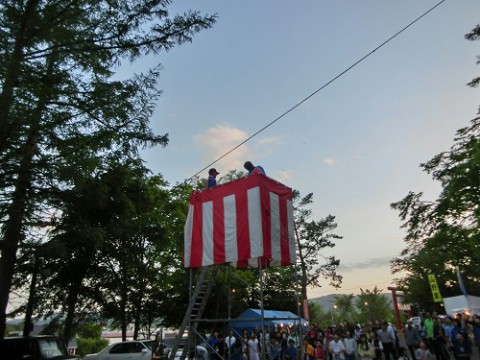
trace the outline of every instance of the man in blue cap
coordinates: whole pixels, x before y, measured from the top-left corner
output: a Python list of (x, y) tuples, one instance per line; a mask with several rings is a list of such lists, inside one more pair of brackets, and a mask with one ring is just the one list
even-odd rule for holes
[(209, 175), (207, 182), (207, 188), (211, 188), (217, 185), (216, 177), (219, 173), (215, 168), (211, 168), (208, 173)]

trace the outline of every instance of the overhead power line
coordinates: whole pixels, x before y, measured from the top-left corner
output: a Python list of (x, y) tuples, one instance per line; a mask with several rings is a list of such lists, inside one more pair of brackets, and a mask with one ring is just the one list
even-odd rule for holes
[(189, 178), (192, 179), (220, 160), (224, 158), (244, 144), (271, 126), (304, 103), (338, 79), (369, 57), (378, 50), (398, 36), (406, 30), (445, 2), (447, 0), (442, 0), (423, 13), (407, 25), (362, 57), (323, 85), (312, 93), (270, 122), (243, 141), (216, 159), (207, 165)]

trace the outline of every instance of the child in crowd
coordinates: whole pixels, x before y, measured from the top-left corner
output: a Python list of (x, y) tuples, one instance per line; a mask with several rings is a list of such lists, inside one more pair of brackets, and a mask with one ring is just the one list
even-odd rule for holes
[(371, 343), (370, 345), (367, 339), (366, 334), (361, 334), (360, 337), (358, 345), (358, 350), (359, 359), (362, 360), (373, 360), (375, 357), (375, 348), (373, 347)]
[(415, 355), (417, 360), (433, 360), (433, 356), (427, 346), (425, 342), (423, 340), (419, 342), (419, 348), (416, 350)]

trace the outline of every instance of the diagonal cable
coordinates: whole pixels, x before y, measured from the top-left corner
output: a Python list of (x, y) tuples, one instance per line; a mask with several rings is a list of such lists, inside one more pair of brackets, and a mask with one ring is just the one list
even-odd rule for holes
[(298, 103), (290, 108), (279, 116), (270, 122), (243, 141), (216, 159), (191, 176), (188, 180), (192, 179), (220, 160), (224, 158), (244, 144), (271, 126), (304, 103), (338, 79), (369, 57), (378, 50), (384, 46), (402, 33), (417, 22), (434, 10), (447, 0), (442, 0), (423, 13), (407, 25), (362, 57), (323, 85)]

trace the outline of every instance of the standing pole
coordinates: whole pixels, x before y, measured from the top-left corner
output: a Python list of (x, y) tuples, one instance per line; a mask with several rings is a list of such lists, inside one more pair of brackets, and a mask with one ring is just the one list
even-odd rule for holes
[(32, 274), (32, 278), (29, 291), (29, 295), (26, 309), (24, 325), (23, 332), (23, 337), (28, 337), (31, 331), (33, 331), (33, 327), (34, 327), (32, 319), (35, 301), (35, 292), (37, 281), (38, 274), (39, 270), (39, 261), (35, 252), (34, 267)]
[(297, 330), (296, 337), (298, 340), (298, 344), (296, 340), (295, 345), (296, 347), (300, 346), (301, 351), (300, 354), (300, 358), (303, 359), (303, 327), (301, 318), (300, 313), (301, 315), (301, 307), (300, 296), (299, 281), (297, 268), (297, 264), (296, 263), (293, 267), (294, 271), (294, 276), (296, 287), (297, 312), (298, 320), (298, 325)]
[(300, 317), (301, 312), (301, 305), (299, 291), (300, 291), (299, 287), (298, 278), (298, 273), (296, 267), (297, 266), (296, 263), (293, 267), (294, 271), (294, 276), (296, 292), (297, 310), (297, 314), (300, 319), (301, 315)]
[[(193, 300), (192, 285), (193, 287), (193, 272), (192, 267), (190, 267), (189, 272), (189, 306), (190, 308), (190, 304)], [(190, 349), (191, 343), (191, 316), (189, 316), (188, 322), (188, 326), (187, 349)], [(188, 350), (187, 353), (188, 355)]]
[(230, 266), (229, 265), (227, 274), (228, 280), (227, 279), (228, 287), (228, 300), (227, 309), (228, 325), (226, 331), (224, 332), (225, 336), (225, 340), (227, 340), (228, 338), (227, 351), (227, 359), (230, 359), (233, 353), (231, 346), (231, 300), (232, 296), (231, 281), (231, 275), (232, 267)]
[(402, 324), (401, 322), (399, 309), (397, 295), (396, 290), (398, 289), (395, 287), (388, 287), (388, 291), (389, 289), (392, 293), (392, 297), (394, 308), (395, 315), (396, 321), (397, 330), (402, 330)]
[(263, 271), (261, 257), (258, 257), (258, 264), (260, 280), (260, 297), (261, 319), (261, 359), (265, 359), (264, 354), (266, 347), (265, 339), (266, 335), (265, 333), (264, 314), (264, 310), (263, 283)]

